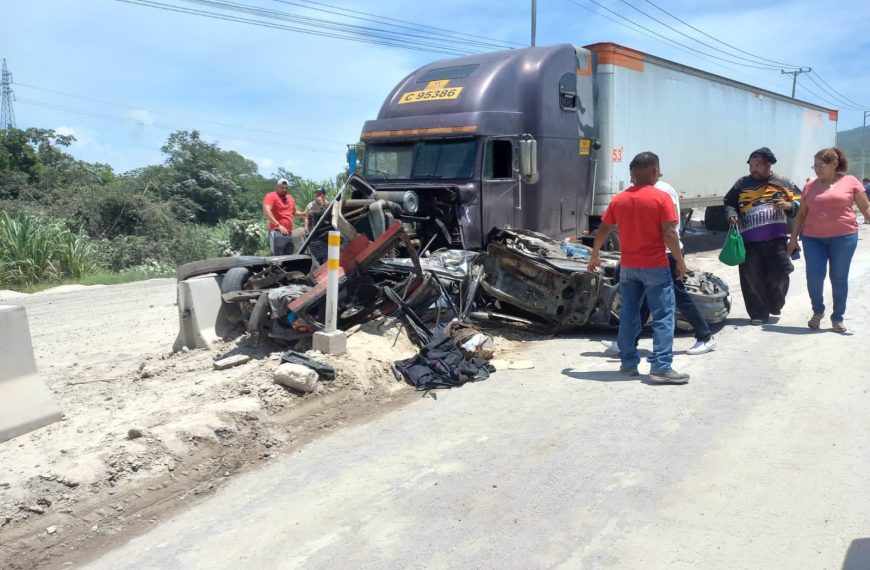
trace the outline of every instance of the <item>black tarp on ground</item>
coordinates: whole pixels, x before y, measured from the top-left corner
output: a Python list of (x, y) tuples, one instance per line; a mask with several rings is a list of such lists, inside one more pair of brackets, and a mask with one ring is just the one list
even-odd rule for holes
[(431, 340), (421, 348), (420, 352), (415, 357), (395, 362), (395, 368), (401, 372), (408, 383), (412, 385), (418, 390), (426, 390), (440, 388), (458, 387), (467, 382), (486, 379), (495, 369), (486, 360), (479, 358), (465, 358), (458, 347), (452, 339), (444, 333), (439, 331), (433, 334)]

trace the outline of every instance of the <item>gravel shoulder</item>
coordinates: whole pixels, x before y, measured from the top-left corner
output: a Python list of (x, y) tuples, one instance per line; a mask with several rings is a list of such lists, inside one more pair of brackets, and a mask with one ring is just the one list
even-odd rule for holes
[[(174, 279), (159, 279), (117, 286), (65, 287), (29, 295), (0, 294), (0, 303), (23, 305), (27, 310), (38, 369), (64, 412), (64, 420), (0, 444), (0, 568), (55, 567), (97, 547), (120, 543), (195, 499), (211, 494), (233, 475), (266, 463), (274, 456), (289, 453), (320, 435), (376, 416), (419, 396), (404, 383), (396, 380), (390, 369), (393, 361), (411, 356), (417, 351), (393, 318), (367, 324), (348, 338), (348, 353), (339, 357), (317, 356), (338, 369), (335, 381), (319, 383), (316, 392), (303, 394), (273, 383), (273, 372), (280, 362), (280, 346), (247, 336), (206, 349), (170, 352), (178, 329)], [(248, 354), (250, 362), (218, 372), (212, 361), (233, 354)], [(513, 342), (500, 339), (496, 349), (510, 353)]]

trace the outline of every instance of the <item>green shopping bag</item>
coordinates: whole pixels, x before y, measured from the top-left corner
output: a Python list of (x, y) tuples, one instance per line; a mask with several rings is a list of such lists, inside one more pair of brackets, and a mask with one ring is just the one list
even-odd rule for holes
[(732, 224), (730, 228), (724, 244), (719, 255), (719, 260), (723, 263), (730, 266), (735, 266), (744, 263), (746, 256), (746, 252), (743, 239), (738, 230), (736, 224)]

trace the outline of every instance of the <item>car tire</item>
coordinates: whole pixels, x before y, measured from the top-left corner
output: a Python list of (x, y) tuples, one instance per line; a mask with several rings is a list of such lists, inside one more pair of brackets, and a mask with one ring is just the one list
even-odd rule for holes
[[(246, 282), (251, 275), (251, 271), (247, 268), (243, 267), (235, 267), (228, 270), (223, 276), (220, 288), (222, 294), (231, 292), (244, 290), (244, 286)], [(241, 321), (243, 316), (240, 304), (235, 302), (229, 303), (222, 301), (223, 312), (226, 318), (233, 323), (237, 323)]]

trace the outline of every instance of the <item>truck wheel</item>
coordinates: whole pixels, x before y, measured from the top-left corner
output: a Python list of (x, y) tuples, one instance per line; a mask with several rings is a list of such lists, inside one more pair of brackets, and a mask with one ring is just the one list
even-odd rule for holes
[(709, 206), (705, 208), (704, 217), (705, 228), (710, 231), (727, 231), (729, 228), (729, 224), (726, 215), (725, 206)]
[[(228, 270), (224, 275), (222, 280), (220, 289), (222, 294), (225, 293), (243, 290), (245, 283), (251, 275), (251, 271), (245, 267), (235, 267)], [(242, 311), (239, 303), (229, 303), (221, 301), (224, 314), (229, 321), (233, 323), (238, 323), (242, 318)]]

